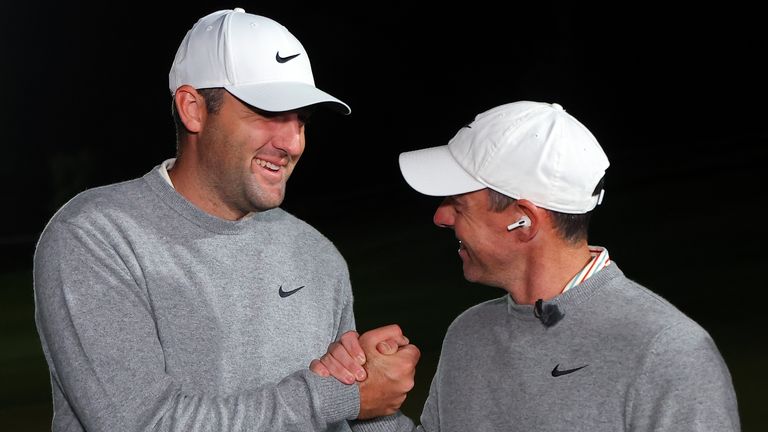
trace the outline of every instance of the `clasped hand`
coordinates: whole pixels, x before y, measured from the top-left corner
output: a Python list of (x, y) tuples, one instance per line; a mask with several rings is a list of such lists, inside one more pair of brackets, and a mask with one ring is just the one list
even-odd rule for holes
[(345, 332), (339, 340), (330, 344), (327, 352), (319, 359), (312, 360), (310, 370), (321, 376), (331, 376), (346, 384), (358, 383), (360, 395), (360, 411), (358, 419), (366, 419), (395, 413), (406, 399), (406, 395), (414, 386), (415, 367), (420, 357), (420, 350), (410, 343), (398, 325), (390, 325), (368, 331), (359, 336), (356, 331)]

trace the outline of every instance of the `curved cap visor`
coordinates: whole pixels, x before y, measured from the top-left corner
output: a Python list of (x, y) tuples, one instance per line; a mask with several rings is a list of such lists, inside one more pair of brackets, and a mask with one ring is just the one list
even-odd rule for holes
[(277, 112), (290, 111), (316, 104), (327, 105), (346, 114), (350, 112), (349, 106), (336, 98), (316, 88), (308, 54), (298, 39), (281, 24), (269, 18), (247, 13), (241, 7), (233, 10), (220, 10), (199, 19), (187, 33), (178, 49), (169, 74), (169, 89), (173, 95), (181, 85), (189, 85), (197, 89), (223, 87), (244, 102), (262, 110)]
[(289, 111), (317, 104), (325, 104), (344, 114), (348, 114), (352, 111), (347, 104), (309, 84), (298, 82), (274, 82), (270, 83), (263, 83), (233, 86), (229, 85), (223, 87), (228, 91), (246, 103), (264, 111), (279, 112)]
[(449, 151), (448, 146), (438, 146), (424, 149), (401, 153), (399, 157), (399, 164), (402, 175), (408, 184), (414, 189), (422, 194), (434, 196), (444, 196), (457, 195), (482, 189), (488, 186), (478, 181), (467, 173), (456, 161)]

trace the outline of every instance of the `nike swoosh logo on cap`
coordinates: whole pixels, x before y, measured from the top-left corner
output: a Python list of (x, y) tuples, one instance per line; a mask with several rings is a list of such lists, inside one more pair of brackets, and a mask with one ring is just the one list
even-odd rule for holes
[(282, 285), (279, 288), (279, 295), (281, 298), (285, 298), (297, 292), (303, 288), (306, 286), (301, 286), (295, 289), (287, 291), (283, 290)]
[(285, 63), (299, 56), (302, 53), (293, 54), (295, 55), (290, 55), (282, 58), (277, 50), (275, 58), (278, 63)]

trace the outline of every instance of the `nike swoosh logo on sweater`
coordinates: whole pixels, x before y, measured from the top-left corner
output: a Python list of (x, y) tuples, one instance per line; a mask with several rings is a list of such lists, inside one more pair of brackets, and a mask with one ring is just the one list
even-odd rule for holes
[(569, 374), (577, 371), (584, 368), (589, 365), (586, 365), (576, 368), (571, 369), (559, 370), (559, 364), (557, 364), (552, 371), (551, 374), (553, 377), (557, 377)]
[(281, 298), (285, 298), (292, 295), (300, 290), (306, 286), (301, 286), (292, 290), (287, 291), (283, 290), (282, 285), (279, 288), (279, 294)]

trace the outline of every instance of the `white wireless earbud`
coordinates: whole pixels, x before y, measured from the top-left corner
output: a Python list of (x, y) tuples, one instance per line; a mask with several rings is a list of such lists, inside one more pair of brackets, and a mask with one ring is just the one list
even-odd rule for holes
[(530, 226), (531, 222), (528, 216), (522, 216), (518, 221), (514, 223), (507, 226), (507, 230), (510, 231), (520, 227)]

